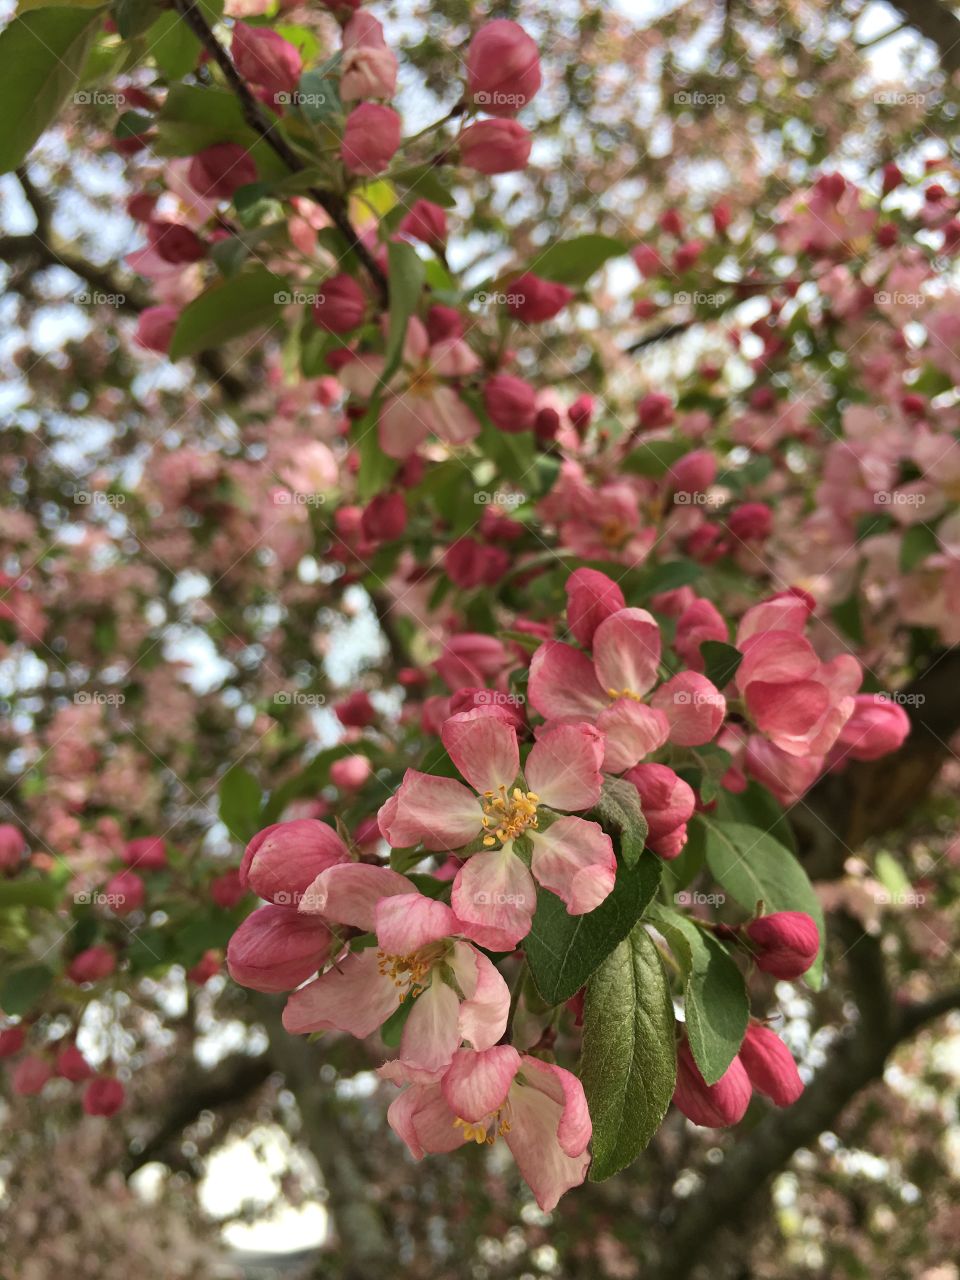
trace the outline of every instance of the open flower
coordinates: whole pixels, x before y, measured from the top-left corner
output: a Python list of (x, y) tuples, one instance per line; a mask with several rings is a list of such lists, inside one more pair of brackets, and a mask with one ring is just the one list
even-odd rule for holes
[(660, 688), (649, 706), (644, 699), (657, 682), (661, 650), (660, 628), (648, 610), (626, 607), (604, 618), (593, 632), (592, 657), (569, 644), (551, 640), (540, 646), (531, 659), (528, 693), (532, 706), (549, 720), (588, 720), (599, 728), (605, 738), (604, 772), (619, 773), (639, 762), (670, 739), (686, 746), (710, 741), (721, 725), (725, 711), (724, 698), (706, 678), (695, 673), (682, 673)]
[(300, 912), (322, 916), (327, 925), (347, 925), (376, 934), (377, 946), (347, 953), (319, 977), (289, 996), (283, 1017), (284, 1027), (295, 1034), (335, 1028), (363, 1039), (379, 1027), (408, 999), (413, 1003), (401, 1034), (399, 1060), (429, 1078), (447, 1066), (464, 1039), (482, 1050), (498, 1042), (505, 1029), (509, 1007), (509, 989), (493, 963), (469, 943), (455, 937), (463, 931), (451, 907), (420, 894), (410, 880), (389, 868), (358, 864), (342, 864), (323, 871), (302, 897)]
[(388, 1122), (418, 1161), (427, 1153), (448, 1153), (468, 1141), (491, 1146), (502, 1136), (542, 1210), (551, 1211), (565, 1191), (583, 1182), (590, 1159), (585, 1150), (593, 1132), (582, 1084), (570, 1071), (520, 1053), (510, 1045), (498, 1045), (483, 1052), (460, 1050), (440, 1082), (426, 1085), (413, 1082), (388, 1109)]
[[(446, 338), (432, 344), (422, 323), (414, 316), (408, 323), (401, 370), (390, 379), (378, 419), (379, 442), (387, 456), (402, 459), (413, 453), (428, 435), (433, 435), (449, 444), (464, 444), (479, 435), (480, 424), (453, 387), (443, 380), (469, 376), (480, 368), (479, 360), (460, 338)], [(381, 383), (385, 367), (384, 356), (365, 353), (347, 363), (338, 377), (347, 390), (363, 399), (370, 399)]]
[[(407, 770), (399, 791), (379, 810), (381, 832), (397, 848), (420, 844), (433, 851), (461, 849), (481, 836), (484, 849), (471, 855), (456, 876), (451, 902), (466, 934), (482, 945), (509, 951), (528, 933), (536, 904), (535, 880), (562, 898), (571, 914), (584, 914), (599, 905), (613, 888), (616, 866), (611, 840), (597, 823), (570, 816), (553, 818), (553, 810), (577, 811), (593, 807), (600, 795), (603, 739), (595, 728), (587, 724), (548, 726), (531, 749), (521, 778), (516, 728), (498, 717), (474, 711), (449, 717), (440, 734), (449, 755), (472, 789), (455, 780)], [(520, 852), (529, 852), (529, 866)]]

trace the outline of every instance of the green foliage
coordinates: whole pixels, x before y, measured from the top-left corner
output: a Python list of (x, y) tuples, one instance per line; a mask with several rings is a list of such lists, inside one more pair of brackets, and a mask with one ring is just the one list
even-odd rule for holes
[(218, 283), (191, 302), (180, 315), (170, 347), (170, 358), (175, 360), (217, 347), (253, 329), (271, 325), (278, 319), (281, 308), (288, 297), (286, 281), (263, 268), (258, 268)]

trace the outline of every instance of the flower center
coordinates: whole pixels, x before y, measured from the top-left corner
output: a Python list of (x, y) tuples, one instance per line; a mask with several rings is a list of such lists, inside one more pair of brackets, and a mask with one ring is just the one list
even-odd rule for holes
[(492, 847), (498, 840), (502, 843), (519, 837), (529, 827), (538, 827), (537, 810), (539, 798), (534, 792), (524, 792), (516, 786), (509, 796), (506, 787), (501, 784), (497, 791), (484, 791), (482, 803), (484, 815), (481, 822), (486, 832), (482, 843), (487, 847)]
[(430, 394), (436, 386), (437, 380), (435, 370), (428, 364), (424, 364), (410, 372), (408, 387), (409, 394), (422, 396)]
[(462, 1128), (465, 1140), (474, 1142), (480, 1145), (494, 1145), (498, 1136), (502, 1136), (511, 1131), (510, 1121), (503, 1115), (503, 1107), (478, 1122), (467, 1121), (458, 1117), (454, 1119), (453, 1126)]
[(619, 548), (628, 538), (631, 530), (622, 519), (616, 516), (610, 516), (602, 521), (600, 529), (601, 538), (604, 544), (613, 548)]
[(414, 999), (424, 988), (424, 979), (432, 967), (432, 959), (421, 953), (415, 953), (408, 955), (394, 955), (378, 950), (377, 954), (379, 971), (381, 975), (389, 977), (397, 987), (400, 1003), (410, 994)]
[(639, 702), (643, 702), (643, 696), (628, 688), (618, 690), (611, 687), (606, 690), (608, 696), (614, 701), (623, 698)]

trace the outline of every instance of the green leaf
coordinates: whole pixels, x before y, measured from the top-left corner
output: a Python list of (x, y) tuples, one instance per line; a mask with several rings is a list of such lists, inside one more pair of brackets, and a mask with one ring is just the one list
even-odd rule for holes
[(252, 329), (272, 325), (280, 315), (280, 309), (287, 297), (287, 282), (266, 270), (259, 268), (218, 283), (190, 303), (181, 314), (170, 346), (170, 359), (175, 360), (217, 347)]
[(0, 987), (0, 1009), (9, 1016), (22, 1016), (28, 1013), (51, 986), (55, 975), (48, 966), (37, 964), (15, 970), (6, 975)]
[(728, 952), (718, 940), (685, 915), (663, 909), (655, 917), (655, 925), (664, 935), (685, 973), (684, 998), (685, 1023), (693, 1056), (707, 1083), (712, 1085), (724, 1074), (740, 1047), (746, 1030), (749, 1014), (749, 1003), (742, 974)]
[(704, 674), (721, 691), (734, 677), (742, 660), (742, 654), (734, 647), (724, 642), (713, 640), (706, 640), (700, 646), (700, 651), (705, 663)]
[(662, 478), (678, 459), (689, 451), (689, 444), (683, 441), (667, 440), (652, 440), (641, 444), (623, 459), (620, 465), (621, 470), (654, 478)]
[(249, 771), (235, 764), (224, 774), (219, 787), (219, 816), (234, 839), (246, 843), (261, 829), (261, 793), (259, 784)]
[(627, 245), (620, 240), (597, 234), (587, 234), (573, 239), (556, 242), (537, 255), (527, 269), (542, 278), (572, 286), (582, 285), (609, 260), (627, 254)]
[(648, 825), (642, 811), (640, 797), (636, 787), (624, 779), (608, 777), (604, 780), (600, 798), (595, 808), (604, 829), (619, 836), (619, 852), (622, 862), (628, 867), (635, 866), (643, 852), (648, 832)]
[(169, 80), (179, 80), (195, 68), (201, 49), (200, 42), (178, 12), (168, 11), (160, 16), (150, 27), (146, 36), (149, 53), (164, 76)]
[(41, 880), (28, 880), (24, 879), (0, 880), (0, 910), (17, 906), (38, 907), (51, 911), (55, 910), (61, 899), (63, 886), (50, 876)]
[(299, 774), (285, 783), (270, 794), (261, 816), (261, 825), (268, 825), (277, 821), (289, 803), (294, 800), (306, 795), (314, 795), (328, 784), (330, 763), (351, 753), (356, 749), (350, 744), (342, 744), (322, 751), (307, 763)]
[(387, 247), (389, 291), (390, 295), (388, 332), (385, 353), (385, 366), (381, 382), (386, 383), (400, 364), (408, 323), (420, 300), (425, 278), (425, 265), (412, 246), (405, 243), (391, 241)]
[(923, 524), (916, 524), (907, 529), (902, 538), (900, 548), (899, 567), (901, 572), (908, 573), (930, 556), (938, 553), (941, 549), (937, 535), (934, 530)]
[(403, 1030), (414, 1006), (414, 1000), (405, 998), (381, 1026), (380, 1031), (381, 1038), (386, 1048), (395, 1049), (399, 1047)]
[(551, 1005), (560, 1004), (574, 995), (609, 954), (631, 931), (656, 893), (660, 875), (660, 862), (653, 854), (645, 854), (634, 867), (618, 866), (615, 887), (605, 901), (593, 911), (584, 915), (570, 916), (560, 898), (541, 888), (538, 892), (537, 909), (524, 947), (532, 978), (541, 996)]
[(175, 84), (170, 87), (156, 123), (156, 135), (151, 149), (160, 156), (191, 156), (211, 145), (222, 142), (236, 142), (246, 147), (254, 160), (260, 180), (286, 178), (289, 172), (285, 164), (245, 121), (238, 100), (228, 91), (204, 86)]
[(755, 781), (750, 781), (743, 792), (737, 793), (721, 790), (714, 815), (719, 820), (744, 823), (748, 825), (760, 827), (795, 854), (797, 850), (795, 833), (786, 814), (768, 790)]
[(84, 8), (55, 7), (37, 9), (18, 16), (0, 33), (0, 65), (4, 69), (0, 81), (0, 118), (4, 122), (0, 137), (0, 173), (6, 173), (20, 165), (41, 135), (57, 117), (64, 102), (77, 87), (82, 69), (102, 22), (102, 13)]
[(605, 1179), (631, 1163), (656, 1132), (671, 1101), (676, 1077), (675, 1022), (669, 988), (658, 950), (641, 924), (620, 943), (591, 978), (586, 991), (581, 1076), (593, 1125), (593, 1159), (589, 1177), (595, 1181)]
[(806, 873), (793, 855), (771, 835), (760, 828), (740, 823), (720, 823), (703, 813), (694, 817), (692, 823), (702, 826), (705, 832), (707, 862), (714, 878), (748, 911), (753, 911), (759, 901), (763, 901), (765, 913), (784, 911), (806, 912), (817, 922), (821, 940), (820, 956), (804, 978), (816, 990), (822, 977), (825, 924), (822, 909)]
[(350, 436), (359, 456), (360, 463), (357, 475), (357, 490), (359, 499), (363, 502), (368, 501), (387, 486), (396, 471), (398, 463), (384, 452), (379, 442), (378, 422), (379, 416), (379, 402), (375, 398), (365, 414), (352, 425)]

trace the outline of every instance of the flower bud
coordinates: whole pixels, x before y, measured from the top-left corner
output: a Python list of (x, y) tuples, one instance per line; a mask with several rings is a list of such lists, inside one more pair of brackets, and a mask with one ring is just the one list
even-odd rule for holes
[(773, 1031), (759, 1023), (750, 1023), (739, 1052), (740, 1059), (754, 1088), (768, 1097), (779, 1107), (785, 1107), (797, 1101), (804, 1088), (792, 1055), (786, 1046)]
[(752, 1093), (751, 1084), (740, 1058), (736, 1056), (721, 1078), (714, 1085), (707, 1085), (694, 1060), (688, 1043), (685, 1039), (678, 1047), (677, 1076), (673, 1102), (682, 1113), (695, 1124), (706, 1127), (726, 1127), (738, 1123), (746, 1112)]
[(214, 878), (210, 883), (209, 890), (211, 900), (218, 906), (224, 909), (231, 909), (243, 899), (247, 891), (238, 869), (232, 869)]
[(357, 728), (364, 728), (373, 723), (377, 714), (368, 694), (359, 688), (334, 705), (334, 711), (340, 723), (346, 727)]
[(354, 278), (344, 272), (323, 281), (312, 312), (313, 320), (317, 326), (330, 332), (341, 334), (351, 331), (363, 322), (367, 308), (367, 298), (362, 288)]
[(58, 1052), (55, 1062), (55, 1075), (75, 1083), (88, 1079), (94, 1074), (93, 1069), (75, 1044), (69, 1044)]
[(132, 220), (139, 222), (148, 223), (152, 219), (158, 200), (158, 195), (151, 192), (140, 192), (132, 195), (128, 198), (126, 205), (127, 213)]
[(619, 585), (602, 572), (588, 568), (579, 568), (569, 575), (565, 585), (567, 600), (566, 618), (569, 630), (579, 644), (589, 648), (597, 627), (608, 617), (626, 607), (625, 598)]
[(206, 245), (194, 231), (185, 225), (165, 220), (156, 219), (147, 224), (147, 235), (151, 246), (164, 261), (173, 265), (188, 265), (202, 260), (207, 254)]
[(455, 309), (441, 304), (434, 304), (428, 310), (425, 323), (430, 342), (433, 344), (444, 340), (462, 338), (464, 331), (464, 324), (462, 314)]
[(573, 291), (563, 285), (541, 279), (528, 271), (509, 284), (507, 309), (512, 315), (525, 323), (535, 323), (549, 320), (559, 313), (573, 298)]
[(376, 495), (364, 509), (361, 525), (363, 536), (371, 542), (391, 541), (401, 537), (407, 525), (407, 505), (402, 493), (395, 492)]
[(341, 159), (349, 172), (362, 175), (376, 175), (385, 171), (400, 145), (401, 137), (401, 123), (399, 115), (389, 107), (371, 103), (364, 103), (352, 110), (347, 119), (341, 146)]
[(454, 584), (465, 590), (478, 586), (492, 586), (499, 582), (510, 566), (511, 560), (510, 555), (504, 548), (485, 545), (472, 538), (462, 537), (450, 544), (443, 556), (444, 569)]
[(643, 429), (652, 430), (669, 424), (673, 419), (673, 404), (671, 398), (664, 393), (650, 392), (641, 398), (637, 405), (638, 423)]
[(536, 416), (536, 393), (533, 387), (522, 379), (509, 374), (496, 374), (486, 380), (483, 387), (483, 400), (488, 415), (495, 426), (508, 433), (517, 433), (532, 429)]
[(26, 1040), (26, 1028), (22, 1023), (0, 1031), (0, 1059), (14, 1056), (22, 1050)]
[(300, 913), (296, 907), (266, 905), (255, 911), (245, 919), (234, 933), (227, 948), (227, 964), (230, 975), (239, 985), (267, 993), (277, 993), (294, 989), (311, 976), (326, 962), (330, 953), (331, 935), (317, 917)]
[(104, 891), (110, 901), (111, 910), (117, 915), (124, 916), (140, 909), (143, 905), (146, 894), (145, 886), (141, 877), (131, 870), (125, 870), (114, 875), (105, 885)]
[(648, 825), (647, 844), (654, 849), (655, 843), (684, 825), (694, 814), (696, 798), (692, 788), (668, 766), (656, 763), (640, 763), (629, 770), (622, 776), (636, 787), (640, 797), (642, 810)]
[(841, 756), (866, 761), (877, 759), (898, 749), (910, 732), (910, 720), (903, 707), (899, 704), (885, 697), (872, 694), (856, 694), (854, 698), (854, 711), (841, 730), (837, 741)]
[(124, 1085), (113, 1076), (97, 1076), (89, 1082), (84, 1092), (82, 1106), (85, 1113), (90, 1116), (112, 1117), (123, 1106), (125, 1099)]
[(343, 103), (373, 98), (391, 98), (396, 91), (397, 77), (397, 58), (388, 47), (360, 43), (344, 51), (341, 67), (340, 94)]
[(187, 971), (186, 975), (188, 980), (198, 985), (203, 985), (221, 971), (222, 965), (220, 952), (209, 948), (203, 955), (199, 961)]
[(178, 323), (180, 312), (178, 307), (168, 304), (145, 308), (139, 315), (135, 341), (141, 348), (161, 354), (168, 352), (174, 331)]
[(40, 1093), (53, 1074), (50, 1064), (44, 1059), (35, 1055), (29, 1055), (19, 1060), (13, 1071), (11, 1079), (11, 1086), (13, 1093), (19, 1096), (34, 1096)]
[(162, 870), (166, 865), (167, 861), (166, 848), (163, 838), (159, 836), (147, 836), (128, 841), (123, 854), (123, 860), (129, 867), (144, 870)]
[(332, 827), (315, 819), (307, 818), (274, 824), (257, 833), (247, 845), (239, 871), (240, 882), (266, 901), (285, 906), (298, 906), (301, 895), (320, 873), (329, 867), (349, 860), (349, 851)]
[(198, 194), (208, 200), (230, 200), (239, 188), (257, 182), (257, 171), (255, 163), (244, 147), (237, 143), (226, 142), (213, 145), (198, 153), (191, 161), (187, 174), (188, 183)]
[[(434, 247), (443, 246), (446, 242), (448, 232), (446, 214), (443, 208), (425, 199), (418, 199), (400, 223), (398, 229), (400, 233)], [(459, 337), (462, 333), (462, 323), (458, 332), (442, 336)]]
[(542, 82), (537, 45), (520, 26), (510, 20), (496, 19), (485, 24), (471, 40), (466, 57), (468, 102), (492, 116), (513, 116), (534, 97)]
[(17, 870), (22, 860), (25, 849), (24, 837), (17, 827), (11, 824), (0, 824), (0, 873), (11, 872)]
[(795, 979), (807, 971), (815, 961), (820, 946), (819, 930), (814, 920), (807, 913), (787, 911), (762, 916), (746, 925), (743, 931), (746, 936), (757, 967), (762, 971), (781, 979)]
[(684, 493), (702, 493), (714, 483), (717, 473), (717, 462), (713, 453), (707, 449), (701, 449), (685, 454), (674, 463), (669, 472), (670, 486), (676, 491)]
[(459, 142), (461, 163), (466, 167), (487, 175), (491, 175), (520, 170), (526, 167), (532, 145), (532, 137), (524, 127), (514, 120), (481, 120), (467, 127), (461, 135)]
[(100, 944), (79, 952), (70, 962), (66, 971), (67, 977), (79, 984), (95, 982), (112, 975), (116, 968), (116, 958), (113, 952)]
[(546, 406), (537, 411), (534, 426), (534, 432), (537, 440), (546, 443), (555, 439), (560, 427), (560, 416), (556, 409)]
[(763, 503), (746, 503), (735, 509), (727, 519), (727, 525), (733, 536), (743, 541), (761, 541), (766, 539), (772, 531), (773, 520), (771, 508)]
[(571, 424), (581, 437), (585, 435), (592, 421), (595, 410), (594, 398), (588, 394), (582, 394), (570, 406), (567, 412), (568, 418)]
[(264, 90), (276, 100), (290, 94), (297, 88), (302, 70), (302, 58), (296, 47), (270, 28), (252, 27), (239, 21), (234, 25), (231, 52), (234, 64), (241, 77)]
[(372, 774), (372, 767), (369, 758), (361, 754), (352, 754), (333, 761), (330, 766), (330, 780), (332, 784), (343, 790), (356, 790), (363, 786)]

